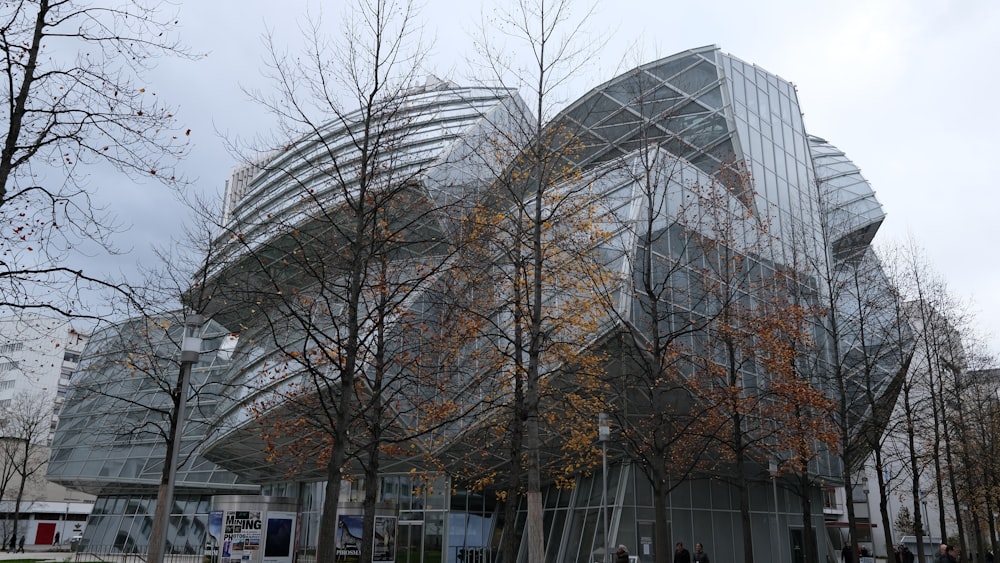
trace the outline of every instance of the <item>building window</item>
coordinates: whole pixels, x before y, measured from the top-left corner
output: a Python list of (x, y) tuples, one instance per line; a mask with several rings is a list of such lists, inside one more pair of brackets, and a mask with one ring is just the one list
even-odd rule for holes
[(19, 368), (19, 362), (15, 361), (4, 362), (0, 363), (0, 373), (14, 370)]
[(16, 381), (12, 379), (10, 380), (6, 380), (0, 381), (0, 391), (5, 390), (12, 389), (14, 386), (15, 382)]
[(823, 491), (824, 509), (835, 509), (839, 508), (837, 501), (836, 488), (824, 488)]

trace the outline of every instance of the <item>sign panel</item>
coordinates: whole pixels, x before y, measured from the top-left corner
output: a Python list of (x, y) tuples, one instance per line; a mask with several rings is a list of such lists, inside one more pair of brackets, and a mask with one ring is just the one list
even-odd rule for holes
[(293, 546), (296, 514), (291, 512), (268, 512), (266, 518), (263, 563), (292, 563), (293, 553)]

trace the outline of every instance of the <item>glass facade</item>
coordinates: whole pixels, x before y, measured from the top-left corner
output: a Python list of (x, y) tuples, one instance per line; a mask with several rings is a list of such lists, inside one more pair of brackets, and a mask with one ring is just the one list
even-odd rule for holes
[[(159, 433), (164, 426), (170, 398), (165, 389), (173, 386), (179, 371), (179, 344), (183, 324), (177, 319), (158, 319), (148, 322), (132, 320), (102, 330), (91, 337), (72, 380), (53, 441), (47, 477), (51, 481), (99, 496), (84, 534), (83, 547), (111, 552), (145, 552), (151, 530), (157, 488), (162, 475), (166, 447)], [(183, 433), (176, 485), (177, 493), (171, 515), (168, 543), (176, 553), (200, 553), (204, 544), (210, 495), (236, 492), (255, 493), (260, 487), (205, 459), (195, 451), (205, 436), (205, 423), (212, 418), (219, 391), (218, 376), (228, 365), (232, 347), (229, 331), (210, 321), (203, 327), (203, 353), (192, 369), (191, 386), (200, 391), (188, 408), (189, 421)]]
[[(604, 259), (626, 282), (616, 290), (617, 315), (609, 315), (585, 340), (598, 341), (624, 319), (645, 330), (651, 327), (632, 315), (642, 306), (629, 290), (645, 254), (667, 258), (686, 251), (671, 219), (694, 184), (707, 184), (735, 169), (747, 171), (753, 189), (727, 183), (723, 206), (744, 218), (730, 244), (743, 252), (755, 249), (751, 271), (764, 280), (767, 272), (830, 260), (837, 269), (865, 252), (884, 215), (870, 187), (841, 152), (821, 138), (806, 134), (796, 90), (789, 82), (711, 47), (690, 50), (634, 69), (595, 88), (561, 112), (550, 125), (572, 131), (582, 150), (565, 159), (580, 172), (579, 181), (593, 187), (609, 211), (602, 219), (613, 238), (601, 251)], [(267, 455), (259, 430), (263, 417), (245, 407), (290, 381), (267, 375), (281, 356), (269, 328), (241, 316), (242, 308), (219, 310), (205, 334), (217, 337), (196, 369), (203, 383), (224, 385), (227, 390), (216, 403), (201, 405), (184, 450), (194, 455), (180, 477), (188, 494), (209, 494), (261, 485), (265, 495), (299, 498), (301, 518), (300, 552), (315, 547), (324, 497), (323, 468), (316, 464), (293, 465)], [(402, 172), (419, 170), (423, 191), (440, 205), (490, 187), (492, 159), (505, 165), (512, 156), (487, 150), (499, 131), (516, 142), (517, 126), (530, 122), (524, 103), (512, 91), (437, 83), (413, 90), (402, 102), (397, 164)], [(162, 465), (162, 450), (151, 442), (97, 432), (152, 415), (142, 409), (120, 409), (100, 396), (81, 392), (68, 396), (54, 448), (50, 478), (103, 496), (94, 535), (102, 541), (124, 546), (140, 543), (148, 504), (138, 500)], [(505, 534), (523, 537), (524, 506), (514, 522), (506, 522), (495, 491), (472, 492), (459, 489), (446, 474), (428, 478), (418, 466), (413, 471), (381, 475), (379, 502), (398, 506), (400, 563), (493, 563)], [(605, 545), (626, 543), (641, 563), (651, 563), (655, 556), (652, 487), (638, 468), (613, 454), (605, 505), (601, 475), (579, 476), (573, 488), (548, 487), (544, 490), (546, 563), (592, 563), (603, 560)], [(323, 166), (299, 166), (300, 162), (322, 157), (320, 140), (308, 136), (272, 161), (255, 165), (256, 173), (227, 198), (226, 220), (247, 235), (248, 247), (232, 247), (225, 267), (241, 275), (241, 252), (279, 236), (266, 216), (297, 225), (301, 189), (326, 202), (341, 197), (320, 174)], [(672, 487), (669, 496), (669, 542), (704, 543), (718, 561), (741, 560), (739, 493), (725, 474), (700, 475)], [(793, 483), (769, 479), (765, 467), (749, 483), (751, 523), (757, 558), (794, 561), (801, 552), (802, 516)], [(97, 334), (81, 361), (82, 381), (103, 381), (118, 393), (148, 393), (148, 383), (101, 359), (131, 327), (127, 324), (103, 338)], [(696, 271), (682, 268), (670, 274), (672, 307), (695, 315), (708, 315), (696, 298)], [(651, 145), (665, 156), (653, 198), (639, 198), (634, 164)], [(333, 123), (322, 134), (334, 157), (351, 162), (350, 123)], [(643, 220), (652, 205), (666, 212), (649, 226), (662, 234), (648, 247), (641, 245)], [(198, 526), (180, 515), (202, 511), (202, 498), (194, 496), (178, 512), (176, 536)], [(835, 456), (819, 456), (813, 473), (831, 481), (840, 472)], [(360, 502), (363, 482), (358, 478), (344, 483), (339, 502)], [(751, 364), (745, 368), (746, 391), (751, 394), (763, 372)], [(238, 342), (227, 343), (225, 326), (244, 327)], [(423, 315), (431, 307), (417, 295), (407, 303)], [(806, 491), (815, 506), (822, 506), (823, 486)], [(802, 284), (815, 291), (825, 281), (804, 274)], [(703, 224), (698, 234), (710, 238), (724, 226)], [(294, 343), (307, 338), (289, 327), (284, 337)], [(822, 554), (829, 546), (825, 534), (818, 534)], [(429, 220), (413, 226), (432, 232)], [(523, 544), (516, 563), (528, 560)], [(823, 529), (822, 512), (811, 525)], [(753, 225), (767, 222), (768, 233)], [(839, 305), (851, 312), (849, 298)]]

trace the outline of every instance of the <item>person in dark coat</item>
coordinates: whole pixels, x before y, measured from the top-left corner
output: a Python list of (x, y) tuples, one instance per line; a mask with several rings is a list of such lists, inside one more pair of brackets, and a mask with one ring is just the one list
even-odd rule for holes
[(627, 547), (623, 544), (619, 544), (616, 551), (615, 563), (629, 563), (629, 553)]
[(24, 553), (25, 537), (22, 533), (22, 535), (19, 540), (18, 545), (18, 552)]
[(710, 559), (706, 552), (703, 549), (703, 545), (700, 543), (695, 543), (695, 551), (693, 555), (693, 561), (696, 563), (710, 563)]
[(685, 549), (682, 542), (677, 542), (675, 548), (674, 563), (691, 563), (691, 559), (690, 552)]
[(853, 550), (850, 544), (845, 544), (841, 551), (842, 563), (854, 563), (854, 557)]

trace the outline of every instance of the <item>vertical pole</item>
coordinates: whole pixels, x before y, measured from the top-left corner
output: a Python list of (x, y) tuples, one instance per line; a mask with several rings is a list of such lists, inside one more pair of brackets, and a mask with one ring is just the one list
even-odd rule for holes
[(607, 460), (607, 446), (605, 441), (602, 445), (602, 463), (603, 467), (602, 474), (603, 485), (602, 490), (602, 505), (605, 549), (604, 558), (605, 563), (610, 563), (610, 555), (612, 547), (609, 535), (608, 513), (607, 484), (607, 475), (608, 471)]
[[(888, 514), (889, 519), (890, 529), (886, 531), (886, 546), (887, 552), (892, 553), (892, 547), (896, 545), (895, 540), (895, 529), (896, 523), (892, 511), (892, 499), (891, 495), (885, 494), (886, 509)], [(884, 477), (883, 481), (887, 491), (891, 491), (890, 482), (890, 471), (887, 466), (884, 470)], [(881, 503), (883, 496), (883, 492), (880, 491), (879, 500)]]
[(610, 427), (608, 423), (608, 415), (605, 413), (599, 413), (599, 439), (602, 445), (602, 502), (604, 547), (603, 554), (603, 563), (611, 563), (611, 553), (612, 547), (609, 535), (608, 512), (608, 502), (607, 495), (608, 491), (607, 480), (608, 471), (607, 458), (607, 442), (610, 437)]
[(204, 321), (200, 315), (190, 315), (185, 319), (180, 358), (180, 370), (177, 384), (174, 391), (174, 401), (168, 440), (166, 445), (167, 459), (159, 488), (147, 553), (147, 563), (162, 563), (165, 558), (170, 514), (173, 503), (177, 464), (186, 418), (186, 407), (190, 376), (194, 364), (199, 360), (202, 342), (201, 333)]
[(780, 563), (783, 559), (781, 544), (780, 525), (780, 520), (777, 489), (776, 483), (778, 474), (778, 464), (776, 460), (769, 461), (769, 470), (771, 474), (774, 504), (775, 522), (775, 539), (774, 548), (777, 552), (776, 563)]
[(166, 539), (173, 500), (176, 476), (176, 467), (179, 456), (180, 444), (185, 413), (188, 383), (193, 362), (186, 362), (182, 361), (181, 365), (177, 390), (179, 398), (175, 411), (174, 421), (172, 425), (166, 471), (166, 480), (160, 484), (150, 538), (148, 558), (148, 563), (160, 563), (164, 560), (166, 549)]

